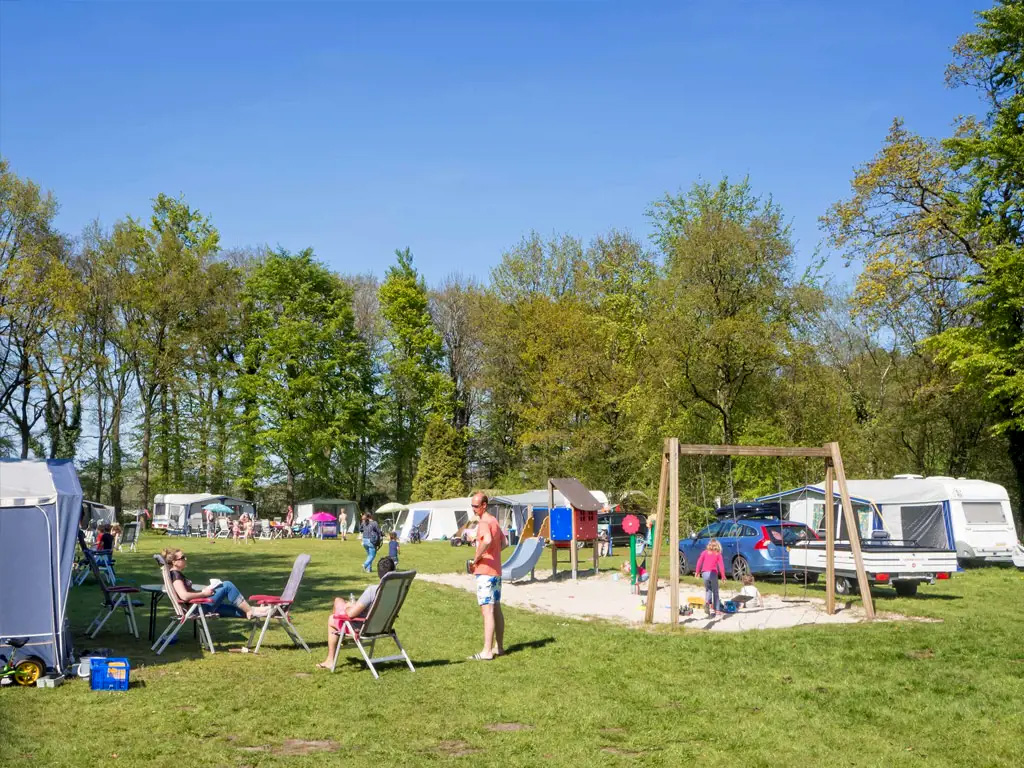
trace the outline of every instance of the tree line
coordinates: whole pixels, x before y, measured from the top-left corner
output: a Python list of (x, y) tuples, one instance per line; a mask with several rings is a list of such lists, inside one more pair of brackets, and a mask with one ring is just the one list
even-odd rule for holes
[[(822, 213), (828, 243), (860, 268), (853, 288), (833, 285), (818, 263), (798, 271), (785, 211), (746, 181), (701, 182), (649, 205), (650, 240), (612, 229), (588, 242), (574, 236), (529, 234), (505, 252), (485, 283), (456, 274), (428, 287), (409, 249), (400, 250), (384, 276), (333, 273), (310, 249), (224, 249), (213, 221), (180, 198), (157, 194), (149, 218), (92, 224), (76, 236), (58, 231), (56, 198), (0, 160), (0, 454), (76, 459), (87, 496), (120, 508), (148, 506), (157, 492), (236, 492), (277, 510), (301, 497), (343, 495), (364, 505), (466, 494), (471, 486), (513, 491), (543, 486), (548, 476), (575, 475), (591, 486), (649, 504), (664, 436), (701, 443), (802, 444), (839, 440), (850, 476), (885, 477), (897, 472), (981, 477), (1005, 484), (1019, 503), (1024, 486), (1024, 2), (1007, 0), (980, 14), (978, 27), (958, 42), (946, 77), (952, 85), (973, 88), (981, 95), (982, 114), (960, 119), (948, 139), (924, 139), (896, 119), (878, 154), (854, 172), (850, 195)], [(698, 505), (820, 480), (820, 469), (789, 460), (707, 460), (683, 467), (684, 492)]]

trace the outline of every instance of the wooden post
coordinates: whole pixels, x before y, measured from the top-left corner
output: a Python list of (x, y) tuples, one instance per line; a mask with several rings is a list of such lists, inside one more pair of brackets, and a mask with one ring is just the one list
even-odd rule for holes
[(825, 476), (825, 512), (826, 546), (826, 612), (830, 615), (835, 614), (835, 562), (834, 558), (835, 544), (835, 509), (833, 487), (833, 467), (830, 459), (827, 458)]
[(669, 556), (671, 593), (670, 595), (671, 605), (672, 625), (678, 625), (679, 617), (679, 443), (678, 438), (671, 438), (669, 446), (670, 453), (669, 458), (670, 524), (670, 549)]
[[(549, 533), (550, 538), (551, 525), (552, 521), (554, 491), (553, 486), (549, 478), (548, 485), (548, 513), (547, 517)], [(550, 542), (552, 558), (552, 579), (554, 579), (557, 573), (557, 548), (553, 540)]]
[(669, 442), (666, 438), (663, 450), (657, 505), (655, 511), (655, 534), (653, 538), (653, 550), (651, 560), (651, 566), (648, 572), (648, 584), (645, 617), (644, 621), (647, 625), (653, 623), (655, 603), (658, 585), (664, 518), (664, 513), (668, 485), (669, 461), (667, 450)]
[(860, 541), (860, 531), (858, 522), (854, 514), (848, 490), (844, 468), (838, 443), (832, 442), (830, 446), (833, 465), (839, 487), (844, 517), (848, 529), (851, 551), (854, 557), (859, 588), (867, 620), (873, 620), (875, 616), (869, 582), (864, 567)]
[(570, 557), (572, 576), (573, 580), (578, 580), (578, 558), (576, 525), (577, 521), (577, 509), (569, 502), (571, 529), (571, 544), (570, 542), (571, 553)]

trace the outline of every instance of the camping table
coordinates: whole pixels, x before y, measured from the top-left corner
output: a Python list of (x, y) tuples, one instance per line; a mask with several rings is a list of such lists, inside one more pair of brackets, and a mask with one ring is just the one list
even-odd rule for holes
[(149, 639), (152, 643), (155, 639), (156, 621), (156, 608), (158, 603), (165, 594), (163, 584), (147, 584), (140, 587), (143, 592), (147, 592), (151, 594), (149, 625)]

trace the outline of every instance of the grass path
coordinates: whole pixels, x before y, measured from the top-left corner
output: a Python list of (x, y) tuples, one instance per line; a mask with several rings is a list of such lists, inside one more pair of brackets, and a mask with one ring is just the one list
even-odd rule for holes
[[(732, 634), (651, 632), (507, 609), (509, 657), (489, 663), (464, 661), (480, 644), (480, 619), (471, 594), (423, 582), (415, 583), (398, 626), (418, 672), (388, 666), (378, 682), (350, 655), (333, 676), (313, 669), (324, 653), (325, 625), (331, 596), (359, 591), (366, 583), (359, 542), (278, 541), (249, 545), (184, 539), (192, 579), (230, 578), (246, 593), (279, 592), (299, 551), (313, 555), (293, 617), (314, 655), (292, 648), (281, 630), (274, 630), (258, 657), (222, 652), (244, 643), (244, 624), (223, 620), (213, 627), (218, 653), (202, 654), (188, 632), (160, 658), (125, 633), (117, 616), (94, 641), (76, 638), (78, 648), (103, 645), (131, 658), (133, 687), (128, 693), (94, 693), (77, 680), (56, 690), (0, 689), (0, 766), (320, 766), (539, 765), (688, 765), (700, 760), (702, 766), (1019, 766), (1024, 758), (1024, 576), (1011, 569), (971, 570), (906, 600), (883, 588), (875, 592), (877, 610), (943, 619), (938, 623), (904, 622)], [(440, 573), (460, 568), (467, 552), (437, 542), (402, 547), (403, 567)], [(118, 557), (119, 574), (142, 584), (159, 580), (151, 556), (166, 539), (146, 535), (138, 553)], [(99, 604), (99, 589), (89, 582), (72, 593), (72, 627), (81, 631)]]

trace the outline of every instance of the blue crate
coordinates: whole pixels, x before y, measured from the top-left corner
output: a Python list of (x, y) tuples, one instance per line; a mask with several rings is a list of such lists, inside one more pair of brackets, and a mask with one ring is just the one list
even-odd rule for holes
[(92, 690), (128, 690), (130, 677), (130, 664), (127, 658), (112, 657), (106, 658), (95, 658), (91, 658), (90, 678), (90, 685)]

